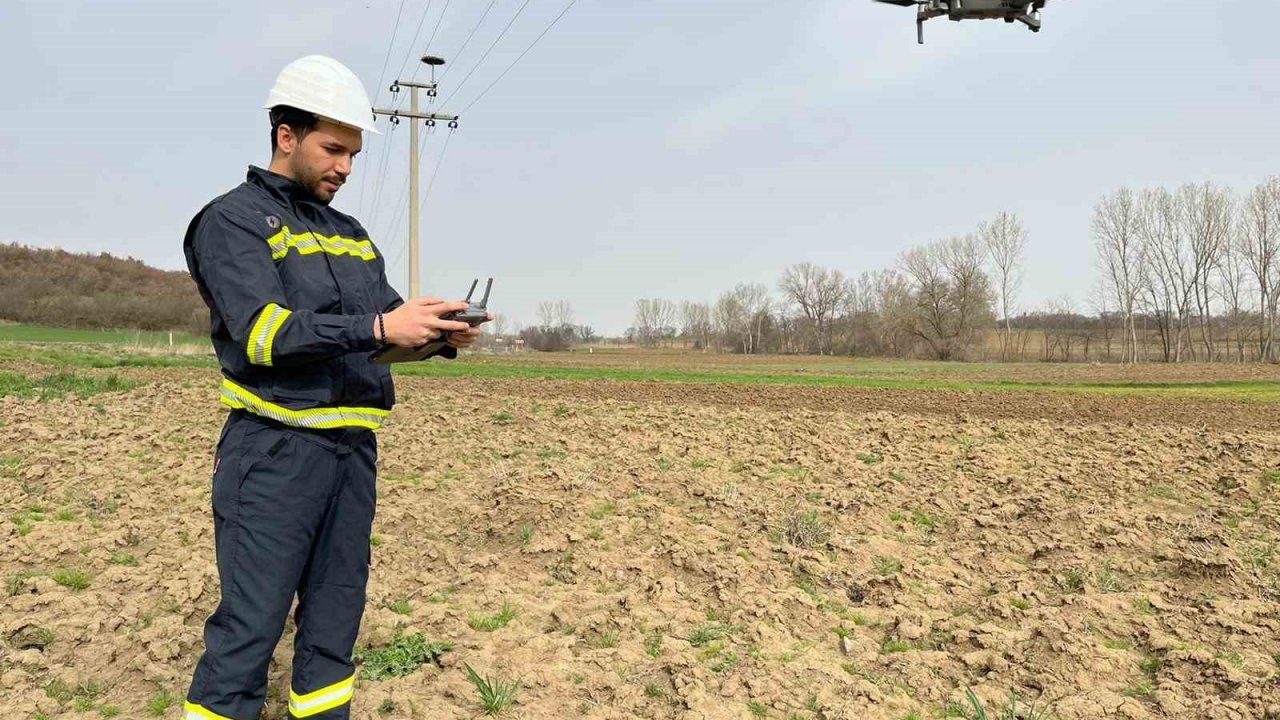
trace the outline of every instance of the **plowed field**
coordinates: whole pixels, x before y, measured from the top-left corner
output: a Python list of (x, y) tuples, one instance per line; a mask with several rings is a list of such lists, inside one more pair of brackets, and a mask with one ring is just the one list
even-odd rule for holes
[[(355, 718), (471, 718), (483, 713), (463, 666), (522, 684), (511, 713), (522, 718), (784, 718), (894, 720), (973, 716), (965, 689), (982, 699), (992, 717), (1016, 695), (1019, 717), (1057, 718), (1280, 718), (1280, 432), (1275, 405), (1059, 393), (845, 388), (564, 380), (400, 378), (400, 403), (380, 435), (381, 475), (369, 598), (358, 648), (365, 654), (417, 633), (453, 648), (404, 676), (357, 682)], [(225, 414), (216, 403), (216, 370), (117, 370), (142, 386), (83, 398), (0, 398), (0, 576), (0, 703), (5, 718), (176, 717), (201, 645), (201, 628), (218, 599), (210, 505), (211, 452)], [(284, 718), (292, 627), (287, 627), (272, 670), (267, 717)], [(484, 625), (508, 606), (507, 622)]]

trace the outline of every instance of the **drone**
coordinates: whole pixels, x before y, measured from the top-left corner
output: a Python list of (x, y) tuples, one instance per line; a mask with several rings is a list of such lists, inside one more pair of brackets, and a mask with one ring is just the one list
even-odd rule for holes
[(945, 16), (954, 21), (970, 19), (1002, 19), (1007, 23), (1021, 22), (1034, 32), (1041, 31), (1040, 11), (1048, 0), (876, 0), (874, 1), (906, 7), (918, 6), (917, 18), (918, 42), (924, 45), (924, 22), (935, 17)]

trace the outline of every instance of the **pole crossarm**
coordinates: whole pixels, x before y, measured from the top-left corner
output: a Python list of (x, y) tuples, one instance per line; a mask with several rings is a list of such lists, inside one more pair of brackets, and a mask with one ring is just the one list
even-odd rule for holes
[(425, 120), (433, 120), (456, 121), (459, 116), (450, 114), (426, 113), (393, 109), (383, 109), (373, 108), (374, 115), (383, 115), (391, 117), (400, 117)]
[(437, 86), (436, 82), (423, 83), (412, 81), (397, 80), (393, 85), (404, 87), (417, 88), (429, 90), (435, 90)]

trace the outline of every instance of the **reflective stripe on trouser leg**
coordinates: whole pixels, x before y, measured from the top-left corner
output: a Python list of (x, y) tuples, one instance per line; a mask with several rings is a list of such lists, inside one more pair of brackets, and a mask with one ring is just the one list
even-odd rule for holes
[(294, 718), (322, 718), (326, 720), (343, 720), (349, 717), (355, 672), (352, 655), (365, 603), (365, 590), (369, 572), (370, 534), (376, 503), (375, 471), (376, 459), (376, 440), (373, 432), (349, 431), (350, 443), (341, 445), (336, 449), (337, 483), (319, 528), (310, 559), (299, 586), (299, 600), (295, 616), (298, 629), (295, 641), (290, 711)]
[(182, 716), (182, 720), (234, 720), (218, 714), (200, 705), (188, 701), (184, 705), (184, 712)]
[(308, 561), (336, 468), (332, 453), (314, 452), (315, 447), (299, 437), (301, 432), (270, 426), (243, 413), (232, 413), (220, 448), (213, 483), (215, 543), (222, 599), (205, 626), (205, 651), (197, 665), (187, 697), (186, 718), (193, 720), (248, 720), (259, 716), (265, 701), (269, 660), (281, 636), (293, 597)]

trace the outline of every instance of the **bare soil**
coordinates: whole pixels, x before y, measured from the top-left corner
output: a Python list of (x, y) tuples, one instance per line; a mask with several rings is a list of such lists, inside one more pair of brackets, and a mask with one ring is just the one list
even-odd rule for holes
[[(360, 645), (382, 646), (409, 632), (455, 643), (454, 650), (406, 677), (358, 683), (353, 718), (471, 718), (482, 713), (462, 664), (523, 684), (514, 713), (523, 718), (785, 718), (895, 720), (944, 717), (971, 687), (992, 712), (1014, 693), (1061, 718), (1280, 718), (1280, 435), (1269, 406), (1027, 393), (977, 393), (641, 383), (401, 379), (401, 403), (380, 435), (381, 475), (373, 570)], [(209, 494), (212, 448), (224, 417), (209, 370), (127, 371), (151, 382), (129, 393), (43, 401), (0, 398), (0, 577), (0, 701), (5, 717), (99, 718), (105, 705), (127, 718), (176, 717), (217, 594)], [(267, 717), (283, 718), (292, 627), (273, 663)], [(470, 619), (497, 613), (505, 602), (516, 612), (509, 625), (490, 632), (472, 629)]]

